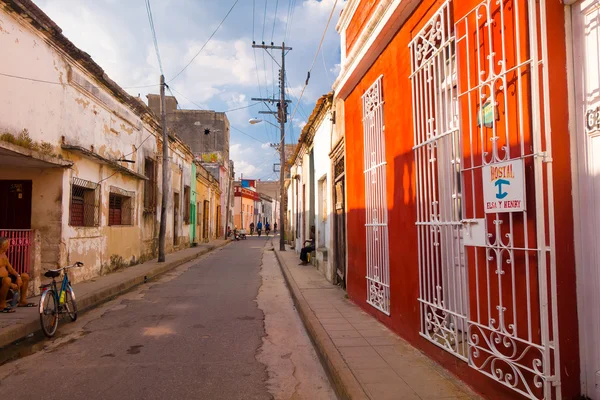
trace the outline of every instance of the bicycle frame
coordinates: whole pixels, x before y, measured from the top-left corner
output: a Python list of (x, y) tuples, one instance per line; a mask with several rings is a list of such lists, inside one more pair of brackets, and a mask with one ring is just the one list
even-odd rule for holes
[[(60, 301), (60, 296), (62, 293), (66, 293), (66, 291), (70, 286), (70, 282), (68, 277), (67, 268), (63, 269), (63, 276), (61, 284), (61, 289), (59, 292), (57, 289), (57, 282), (55, 278), (52, 278), (52, 282), (46, 286), (43, 287), (42, 294), (50, 288), (52, 289), (53, 293), (58, 305), (58, 309), (60, 313), (64, 313), (63, 307), (64, 301), (62, 304)], [(39, 307), (41, 313), (43, 309), (43, 302), (40, 301)], [(73, 291), (71, 291), (71, 295), (73, 299), (75, 299), (75, 295)]]

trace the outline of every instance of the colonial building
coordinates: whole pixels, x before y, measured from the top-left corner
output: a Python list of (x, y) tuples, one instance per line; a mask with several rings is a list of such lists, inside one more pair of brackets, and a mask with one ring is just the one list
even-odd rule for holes
[[(210, 110), (190, 110), (178, 109), (178, 103), (176, 98), (172, 96), (165, 96), (167, 123), (170, 131), (176, 132), (177, 136), (190, 146), (196, 161), (212, 174), (219, 182), (221, 193), (227, 193), (231, 191), (232, 176), (229, 166), (230, 126), (226, 113), (222, 112), (217, 112)], [(227, 196), (222, 196), (219, 210), (221, 214), (218, 227), (215, 231), (216, 235), (221, 235), (225, 230)], [(160, 116), (160, 96), (155, 94), (147, 95), (149, 107)]]
[(238, 229), (245, 229), (249, 235), (250, 231), (250, 225), (252, 222), (256, 226), (258, 220), (256, 216), (257, 214), (257, 207), (256, 203), (260, 201), (260, 194), (256, 191), (255, 180), (242, 179), (241, 181), (234, 182), (234, 226)]
[(337, 275), (335, 266), (344, 264), (343, 260), (336, 257), (335, 248), (344, 248), (345, 237), (334, 245), (333, 240), (336, 219), (334, 215), (334, 196), (336, 184), (333, 179), (334, 171), (330, 156), (333, 142), (334, 120), (333, 94), (330, 93), (319, 98), (314, 109), (302, 131), (294, 153), (289, 160), (292, 183), (288, 191), (288, 204), (295, 235), (295, 242), (294, 247), (298, 253), (306, 240), (310, 238), (311, 227), (315, 226), (315, 251), (312, 262), (326, 277), (331, 282), (336, 283), (342, 280), (343, 274)]
[(207, 242), (221, 236), (221, 198), (226, 196), (222, 193), (218, 180), (206, 169), (199, 162), (194, 161), (195, 173), (194, 177), (196, 182), (194, 197), (191, 203), (191, 228), (190, 233), (192, 243), (199, 242)]
[[(73, 271), (72, 279), (79, 281), (152, 258), (156, 255), (159, 229), (163, 143), (158, 119), (142, 101), (129, 95), (111, 80), (88, 54), (74, 46), (53, 21), (29, 0), (0, 2), (0, 48), (11, 57), (3, 57), (0, 98), (0, 234), (11, 239), (12, 247), (9, 256), (17, 269), (31, 273), (34, 283), (31, 288), (37, 289), (44, 270), (82, 261), (86, 267)], [(167, 252), (189, 245), (189, 224), (183, 216), (190, 203), (183, 200), (191, 184), (192, 151), (177, 136), (171, 135), (169, 142), (169, 173), (171, 183), (168, 198)]]
[(599, 1), (467, 0), (348, 0), (338, 25), (342, 51), (341, 72), (333, 87), (343, 113), (345, 158), (345, 206), (347, 218), (347, 292), (353, 301), (488, 398), (571, 399), (583, 395), (599, 400), (600, 366), (598, 240), (594, 190), (596, 175), (594, 164), (599, 97), (598, 60)]

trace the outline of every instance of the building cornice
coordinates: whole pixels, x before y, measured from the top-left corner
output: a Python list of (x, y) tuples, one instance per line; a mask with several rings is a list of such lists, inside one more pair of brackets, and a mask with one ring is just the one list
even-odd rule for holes
[(360, 0), (348, 0), (344, 8), (337, 24), (336, 29), (338, 33), (342, 33), (348, 26), (357, 9), (359, 4), (360, 4)]
[(397, 32), (410, 16), (421, 0), (382, 0), (364, 28), (361, 32), (352, 49), (345, 59), (340, 74), (332, 86), (337, 98), (345, 99), (358, 82), (393, 38)]

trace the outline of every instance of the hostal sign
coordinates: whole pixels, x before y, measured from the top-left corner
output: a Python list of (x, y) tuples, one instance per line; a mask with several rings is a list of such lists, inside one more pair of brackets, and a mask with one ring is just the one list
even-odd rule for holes
[(482, 168), (485, 212), (489, 213), (525, 211), (524, 176), (524, 163), (522, 159), (505, 162), (490, 164)]

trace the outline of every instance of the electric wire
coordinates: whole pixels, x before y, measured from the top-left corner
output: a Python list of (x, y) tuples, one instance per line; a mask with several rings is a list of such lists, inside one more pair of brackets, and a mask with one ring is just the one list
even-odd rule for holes
[(62, 85), (62, 83), (53, 81), (48, 81), (40, 79), (33, 78), (3, 73), (0, 73), (1, 76), (3, 76), (16, 79), (33, 81), (34, 82), (51, 84), (58, 85)]
[(158, 62), (161, 75), (164, 75), (159, 49), (153, 18), (150, 2), (150, 0), (145, 1), (148, 18), (149, 23), (153, 39), (154, 46)]
[(235, 108), (223, 111), (226, 113), (227, 112), (231, 112), (239, 110), (244, 109), (250, 108), (256, 105), (261, 104), (260, 102), (257, 102), (246, 106)]
[(262, 42), (263, 41), (264, 43), (264, 38), (266, 22), (266, 18), (267, 10), (268, 0), (265, 0), (264, 14), (263, 21)]
[[(309, 82), (310, 74), (313, 68), (323, 43), (329, 26), (335, 11), (338, 1), (339, 0), (335, 0), (330, 14), (326, 25), (321, 38), (320, 42), (307, 75), (307, 79), (302, 89), (295, 108), (291, 116), (292, 121), (297, 111), (306, 88)], [(285, 137), (281, 140), (284, 141)]]
[(273, 20), (273, 25), (271, 38), (271, 42), (273, 42), (275, 28), (277, 19), (277, 15), (278, 7), (279, 0), (276, 0), (274, 17)]
[(231, 128), (258, 142), (264, 144), (265, 144), (265, 142), (239, 129), (232, 125), (229, 127)]
[(235, 0), (231, 7), (219, 24), (199, 50), (192, 58), (184, 68), (177, 73), (174, 77), (169, 80), (169, 83), (173, 81), (185, 71), (202, 51), (207, 45), (214, 36), (219, 29), (231, 13), (237, 4), (238, 4), (239, 0)]

